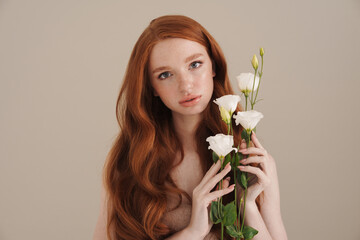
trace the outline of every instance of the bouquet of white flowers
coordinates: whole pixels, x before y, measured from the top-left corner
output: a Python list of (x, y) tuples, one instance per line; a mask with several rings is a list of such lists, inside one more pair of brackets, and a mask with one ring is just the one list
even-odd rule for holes
[[(213, 201), (211, 205), (210, 214), (211, 221), (215, 224), (221, 223), (221, 239), (223, 239), (224, 229), (224, 225), (226, 228), (226, 233), (237, 239), (252, 239), (259, 231), (249, 226), (244, 226), (246, 204), (246, 197), (249, 179), (247, 172), (242, 172), (238, 167), (242, 163), (238, 162), (245, 157), (242, 153), (238, 152), (239, 146), (236, 148), (233, 147), (234, 144), (232, 122), (232, 116), (235, 120), (235, 124), (243, 127), (241, 134), (241, 139), (245, 140), (248, 148), (250, 144), (252, 131), (256, 132), (256, 126), (263, 116), (263, 114), (254, 110), (254, 105), (261, 100), (256, 101), (263, 73), (263, 60), (264, 50), (260, 47), (261, 65), (261, 71), (258, 73), (258, 61), (255, 53), (251, 62), (256, 74), (248, 73), (242, 73), (237, 78), (239, 88), (245, 99), (245, 111), (240, 111), (235, 115), (234, 113), (241, 99), (238, 95), (225, 95), (213, 101), (219, 106), (221, 118), (228, 125), (228, 131), (227, 135), (219, 134), (207, 138), (206, 141), (209, 142), (209, 149), (213, 150), (213, 158), (214, 162), (221, 161), (221, 170), (230, 162), (233, 171), (235, 184), (235, 189), (237, 189), (237, 184), (239, 184), (243, 190), (238, 202), (236, 192), (234, 191), (235, 197), (233, 201), (224, 206), (222, 202), (222, 197), (217, 201)], [(251, 110), (247, 111), (248, 101), (248, 97), (250, 101)], [(220, 180), (220, 188), (222, 188), (223, 180)], [(240, 215), (242, 209), (242, 223), (240, 220)]]

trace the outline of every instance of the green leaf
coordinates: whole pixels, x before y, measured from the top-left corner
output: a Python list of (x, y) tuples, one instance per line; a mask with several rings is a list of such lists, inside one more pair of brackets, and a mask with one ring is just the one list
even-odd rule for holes
[(243, 230), (243, 234), (245, 239), (246, 240), (252, 239), (258, 232), (257, 230), (249, 226), (244, 226)]
[(236, 175), (237, 181), (243, 189), (246, 189), (248, 187), (247, 174), (246, 172), (241, 172), (239, 168), (235, 168), (237, 169), (237, 171)]
[(232, 202), (228, 203), (224, 208), (224, 213), (223, 224), (226, 226), (233, 225), (236, 220), (236, 206), (233, 200)]
[(217, 224), (223, 221), (224, 215), (224, 205), (219, 203), (219, 201), (213, 201), (211, 204), (210, 213), (210, 217), (211, 221), (215, 224)]
[(241, 231), (237, 231), (235, 226), (233, 225), (229, 225), (231, 226), (226, 226), (226, 231), (231, 237), (238, 238), (242, 238), (244, 237)]
[(231, 165), (233, 169), (234, 167), (234, 165), (236, 153), (235, 155), (234, 153), (231, 159)]
[(218, 206), (219, 202), (217, 201), (213, 201), (211, 204), (210, 217), (211, 221), (215, 224), (217, 224), (221, 222), (222, 220), (222, 218), (220, 218), (220, 215), (218, 211)]
[(236, 179), (238, 183), (242, 186), (241, 182), (241, 178), (239, 177), (241, 177), (241, 173), (242, 173), (239, 168), (236, 168), (237, 173), (236, 174), (236, 178), (238, 179)]
[(231, 155), (229, 152), (228, 156), (227, 154), (223, 163), (223, 169), (225, 167), (227, 163), (231, 161)]
[(232, 160), (232, 165), (233, 169), (237, 168), (237, 167), (239, 164), (240, 158), (239, 157), (239, 153), (238, 152), (234, 154)]
[(248, 183), (247, 178), (247, 173), (245, 172), (241, 172), (241, 176), (240, 177), (241, 183), (244, 189), (247, 189), (248, 184), (246, 183)]
[(215, 164), (217, 162), (219, 158), (217, 154), (213, 151), (212, 154), (212, 158)]

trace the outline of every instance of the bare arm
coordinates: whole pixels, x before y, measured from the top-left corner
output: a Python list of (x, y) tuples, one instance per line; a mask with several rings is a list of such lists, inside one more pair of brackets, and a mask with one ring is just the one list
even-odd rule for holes
[[(273, 174), (277, 177), (273, 177), (274, 181), (268, 188), (264, 190), (264, 199), (261, 205), (260, 213), (271, 235), (275, 238), (281, 240), (287, 240), (287, 236), (285, 228), (282, 219), (280, 207), (280, 196), (279, 185), (276, 171), (276, 167), (274, 167), (274, 172)], [(274, 161), (269, 153), (270, 161), (274, 162)]]
[(274, 205), (269, 202), (268, 204), (263, 204), (260, 211), (261, 215), (265, 222), (268, 229), (273, 237), (280, 240), (286, 240), (288, 239), (282, 219), (280, 209), (275, 208), (271, 207)]
[(258, 231), (258, 232), (259, 233), (254, 236), (253, 240), (266, 240), (279, 239), (277, 238), (272, 238), (264, 221), (255, 203), (246, 203), (245, 220), (245, 222), (244, 220), (246, 226), (250, 226)]
[(107, 215), (106, 196), (106, 194), (104, 188), (102, 188), (101, 195), (101, 203), (99, 216), (97, 222), (94, 233), (93, 238), (93, 240), (107, 240), (107, 233), (106, 229)]
[[(277, 174), (275, 161), (272, 157), (262, 146), (258, 140), (254, 132), (251, 136), (254, 147), (246, 148), (246, 144), (241, 144), (241, 152), (249, 157), (239, 162), (247, 166), (240, 167), (240, 170), (256, 175), (258, 181), (248, 188), (248, 195), (246, 201), (245, 222), (247, 218), (255, 226), (256, 224), (253, 218), (258, 220), (261, 228), (263, 223), (266, 228), (266, 232), (274, 239), (281, 240), (287, 240), (287, 236), (281, 215), (280, 206), (280, 198), (278, 178)], [(259, 211), (256, 205), (255, 200), (261, 192), (264, 192), (264, 199), (260, 204), (262, 209)], [(259, 167), (254, 167), (250, 165), (252, 163), (257, 163)], [(252, 215), (248, 217), (248, 204)], [(249, 222), (249, 226), (253, 226)], [(264, 239), (260, 237), (259, 239)]]

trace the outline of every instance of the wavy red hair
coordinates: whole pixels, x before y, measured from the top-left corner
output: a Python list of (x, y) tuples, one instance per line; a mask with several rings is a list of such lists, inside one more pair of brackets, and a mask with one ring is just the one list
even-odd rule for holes
[[(173, 193), (179, 195), (179, 206), (182, 200), (182, 195), (191, 200), (190, 196), (184, 191), (178, 188), (170, 176), (170, 171), (179, 164), (174, 162), (176, 153), (180, 152), (183, 160), (184, 153), (180, 141), (175, 133), (170, 110), (162, 103), (159, 97), (154, 97), (148, 73), (149, 56), (155, 44), (167, 38), (181, 38), (198, 42), (206, 48), (216, 73), (214, 80), (214, 89), (212, 99), (204, 111), (203, 118), (196, 131), (197, 150), (202, 163), (202, 172), (206, 172), (212, 164), (211, 153), (205, 140), (208, 136), (220, 133), (227, 133), (226, 125), (222, 122), (217, 105), (211, 101), (226, 94), (233, 94), (227, 73), (227, 65), (222, 51), (215, 40), (204, 27), (192, 19), (181, 15), (169, 15), (154, 19), (141, 35), (133, 48), (117, 101), (116, 114), (120, 129), (119, 133), (108, 155), (104, 168), (104, 183), (108, 197), (107, 202), (108, 206), (107, 233), (109, 239), (124, 239), (129, 240), (152, 239), (162, 239), (174, 233), (161, 219), (167, 209), (166, 194)], [(224, 203), (233, 200), (233, 193), (224, 197)], [(240, 127), (235, 126), (234, 131), (239, 137)], [(214, 225), (213, 231), (219, 233), (218, 225)], [(171, 183), (165, 185), (165, 181)]]

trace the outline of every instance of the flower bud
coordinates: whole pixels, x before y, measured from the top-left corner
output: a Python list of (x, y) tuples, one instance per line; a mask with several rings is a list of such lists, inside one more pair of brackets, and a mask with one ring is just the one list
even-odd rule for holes
[(258, 66), (258, 61), (255, 53), (254, 55), (251, 62), (252, 62), (252, 65), (255, 70), (257, 70)]
[(220, 110), (220, 112), (222, 120), (227, 124), (230, 124), (231, 120), (231, 116), (229, 112), (230, 111), (228, 111), (223, 107), (221, 105)]
[(264, 54), (264, 49), (262, 48), (260, 48), (260, 56), (262, 57)]

